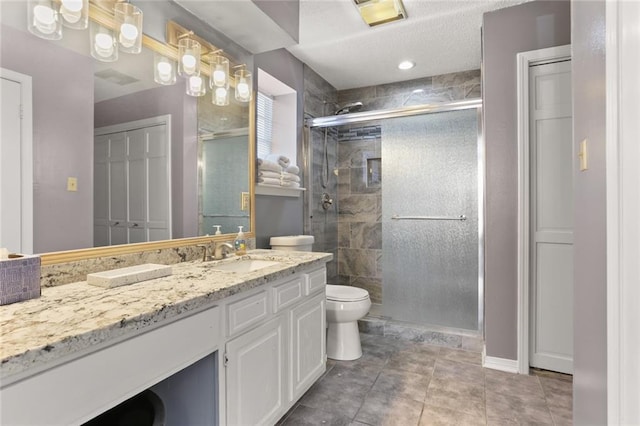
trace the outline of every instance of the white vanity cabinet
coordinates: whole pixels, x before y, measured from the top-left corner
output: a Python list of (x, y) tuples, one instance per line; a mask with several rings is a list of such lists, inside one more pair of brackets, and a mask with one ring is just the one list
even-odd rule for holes
[[(322, 268), (309, 273), (304, 273), (275, 283), (265, 290), (248, 295), (227, 304), (227, 329), (229, 336), (225, 349), (226, 387), (226, 415), (227, 425), (271, 425), (278, 421), (326, 370), (325, 294), (326, 270)], [(265, 315), (264, 306), (269, 310)]]

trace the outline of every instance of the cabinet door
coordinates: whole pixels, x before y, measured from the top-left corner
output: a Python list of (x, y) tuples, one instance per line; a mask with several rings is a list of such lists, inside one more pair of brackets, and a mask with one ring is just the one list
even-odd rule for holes
[(246, 333), (227, 343), (226, 348), (227, 363), (226, 368), (226, 386), (227, 424), (232, 425), (253, 425), (274, 424), (283, 413), (285, 393), (285, 347), (283, 325), (283, 318), (278, 316), (255, 329)]
[(289, 398), (289, 402), (296, 400), (326, 371), (326, 340), (325, 317), (325, 293), (323, 292), (293, 309), (290, 314), (291, 322), (290, 332), (291, 350)]

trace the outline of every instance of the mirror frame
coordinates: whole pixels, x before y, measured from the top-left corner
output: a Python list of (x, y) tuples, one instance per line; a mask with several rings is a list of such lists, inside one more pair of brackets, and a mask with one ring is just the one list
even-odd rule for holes
[[(167, 240), (98, 247), (45, 253), (39, 254), (42, 266), (66, 263), (102, 257), (109, 257), (140, 252), (210, 243), (218, 241), (228, 241), (234, 238), (236, 234), (225, 234), (214, 236), (201, 236)], [(246, 237), (255, 239), (255, 165), (254, 161), (255, 157), (256, 135), (255, 129), (256, 93), (253, 89), (252, 99), (249, 105), (249, 149), (248, 156), (250, 204), (249, 208), (250, 220), (250, 230), (245, 233)], [(177, 59), (177, 49), (143, 34), (142, 45), (151, 50)], [(109, 16), (99, 7), (91, 7), (90, 18), (104, 25), (108, 25), (113, 22), (113, 18)], [(204, 62), (203, 67), (208, 66)], [(233, 86), (235, 82), (231, 81)]]

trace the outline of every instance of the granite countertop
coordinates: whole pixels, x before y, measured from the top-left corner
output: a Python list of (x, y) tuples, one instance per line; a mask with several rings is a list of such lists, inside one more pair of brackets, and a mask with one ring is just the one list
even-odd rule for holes
[(254, 259), (275, 260), (281, 264), (247, 273), (232, 273), (213, 270), (211, 266), (215, 263), (233, 261), (234, 255), (229, 260), (206, 262), (187, 262), (172, 265), (173, 275), (115, 288), (103, 288), (88, 285), (85, 281), (42, 289), (42, 294), (39, 298), (0, 307), (0, 379), (28, 375), (30, 371), (40, 371), (47, 366), (88, 350), (93, 346), (103, 344), (190, 312), (213, 306), (219, 300), (310, 268), (322, 266), (332, 258), (331, 253), (293, 252), (269, 250), (250, 250), (246, 256)]

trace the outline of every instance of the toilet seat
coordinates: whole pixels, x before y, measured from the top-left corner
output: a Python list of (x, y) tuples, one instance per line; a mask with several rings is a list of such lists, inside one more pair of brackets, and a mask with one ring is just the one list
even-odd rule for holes
[(356, 287), (351, 286), (335, 285), (326, 285), (326, 296), (327, 300), (341, 302), (355, 302), (365, 300), (369, 298), (369, 294), (366, 290)]

